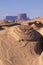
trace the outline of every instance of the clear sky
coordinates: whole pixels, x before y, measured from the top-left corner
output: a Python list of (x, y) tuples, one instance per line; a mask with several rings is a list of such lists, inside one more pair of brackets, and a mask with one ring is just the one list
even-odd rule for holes
[(43, 0), (0, 0), (0, 19), (3, 19), (5, 16), (10, 15), (15, 16), (13, 15), (18, 15), (20, 13), (27, 13), (27, 17), (28, 16), (31, 18), (38, 16), (43, 16)]

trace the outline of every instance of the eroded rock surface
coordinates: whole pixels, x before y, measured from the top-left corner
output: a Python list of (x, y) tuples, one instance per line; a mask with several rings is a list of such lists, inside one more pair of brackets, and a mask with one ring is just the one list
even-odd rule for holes
[(0, 30), (0, 65), (43, 65), (43, 37), (40, 32), (39, 32), (32, 27), (30, 27), (26, 25), (27, 26), (23, 25), (15, 25), (17, 26), (8, 27), (4, 27), (4, 29), (2, 30)]

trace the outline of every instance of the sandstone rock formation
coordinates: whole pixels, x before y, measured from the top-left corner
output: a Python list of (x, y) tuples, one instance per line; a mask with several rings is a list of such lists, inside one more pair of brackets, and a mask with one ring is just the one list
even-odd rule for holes
[[(36, 27), (38, 26), (34, 24), (35, 25), (31, 24), (33, 25), (26, 25), (22, 24), (24, 25), (20, 24), (22, 25), (17, 25), (9, 26), (10, 27), (2, 26), (1, 24), (0, 31), (0, 65), (43, 65), (43, 33), (42, 32), (43, 26), (39, 28), (40, 27)], [(8, 24), (10, 25), (10, 23)], [(2, 30), (2, 28), (3, 28), (3, 29)]]

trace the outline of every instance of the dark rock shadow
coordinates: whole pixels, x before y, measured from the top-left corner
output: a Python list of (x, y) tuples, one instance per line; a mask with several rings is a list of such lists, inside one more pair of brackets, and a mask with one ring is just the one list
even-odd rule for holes
[(36, 45), (34, 49), (36, 53), (40, 55), (42, 53), (43, 49), (43, 37), (41, 37), (40, 40)]
[(4, 25), (1, 26), (8, 27), (20, 25), (22, 24), (16, 23), (8, 23)]
[(0, 31), (3, 30), (5, 29), (1, 26), (0, 27)]
[[(43, 49), (43, 37), (40, 33), (33, 29), (32, 29), (27, 33), (28, 35), (28, 40), (27, 41), (35, 42), (34, 43), (34, 50), (36, 54), (40, 55), (42, 53)], [(36, 45), (35, 43), (36, 41)]]

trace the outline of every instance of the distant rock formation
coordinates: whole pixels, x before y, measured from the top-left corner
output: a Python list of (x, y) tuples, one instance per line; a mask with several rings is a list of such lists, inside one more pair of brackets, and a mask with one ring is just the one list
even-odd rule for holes
[(6, 20), (16, 20), (17, 18), (17, 16), (6, 16)]
[(21, 13), (23, 14), (19, 14), (17, 19), (18, 21), (23, 20), (28, 20), (29, 18), (28, 19), (26, 13)]
[(22, 14), (18, 14), (18, 16), (6, 16), (6, 18), (4, 19), (9, 20), (13, 20), (18, 21), (23, 20), (21, 21), (26, 20), (30, 20), (29, 17), (28, 18), (26, 13), (20, 13)]

